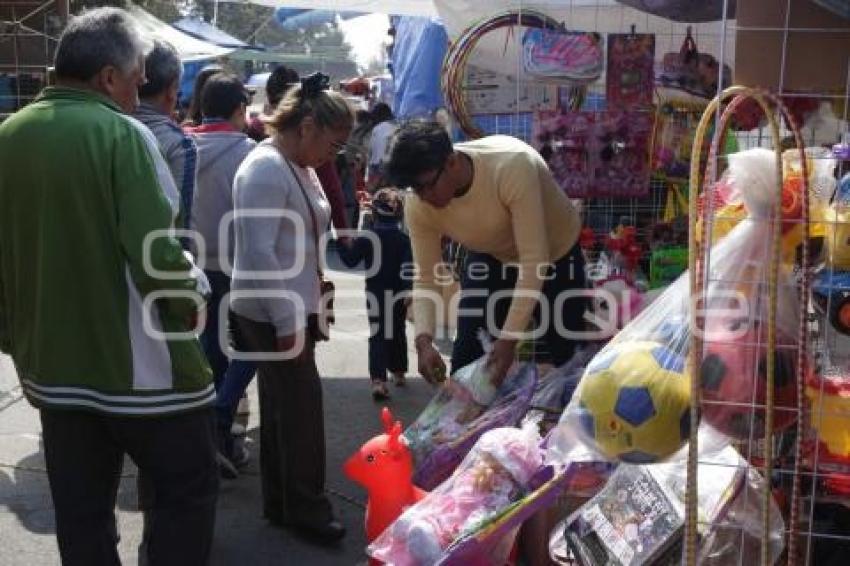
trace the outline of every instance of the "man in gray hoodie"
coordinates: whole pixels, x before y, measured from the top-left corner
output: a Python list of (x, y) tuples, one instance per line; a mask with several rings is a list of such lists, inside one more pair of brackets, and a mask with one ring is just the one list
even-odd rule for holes
[[(257, 144), (243, 132), (246, 126), (246, 110), (249, 98), (242, 82), (234, 76), (218, 73), (208, 79), (201, 94), (202, 125), (189, 129), (195, 137), (199, 154), (196, 194), (192, 211), (191, 226), (205, 241), (205, 251), (197, 260), (204, 268), (212, 289), (212, 295), (207, 304), (207, 322), (201, 340), (212, 368), (217, 395), (217, 410), (220, 453), (237, 467), (247, 463), (248, 455), (243, 445), (235, 442), (230, 430), (239, 400), (253, 377), (256, 369), (253, 363), (242, 360), (229, 360), (222, 350), (219, 338), (219, 326), (227, 322), (219, 320), (220, 303), (230, 290), (230, 278), (222, 264), (222, 256), (232, 265), (233, 251), (232, 223), (227, 241), (220, 241), (219, 230), (224, 217), (234, 209), (232, 185), (237, 170), (242, 161)], [(224, 477), (232, 477), (232, 471), (221, 468)]]
[(182, 70), (182, 64), (178, 54), (174, 47), (162, 40), (154, 40), (154, 47), (145, 58), (145, 73), (147, 80), (139, 89), (140, 104), (134, 116), (148, 127), (156, 137), (163, 155), (170, 169), (180, 196), (180, 203), (178, 217), (175, 224), (177, 228), (189, 228), (196, 176), (197, 147), (191, 136), (185, 134), (180, 127), (172, 118), (178, 99), (178, 93)]

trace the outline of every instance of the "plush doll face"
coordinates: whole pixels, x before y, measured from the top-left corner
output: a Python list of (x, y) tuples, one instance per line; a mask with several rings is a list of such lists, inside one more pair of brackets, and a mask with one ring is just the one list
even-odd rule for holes
[(513, 479), (510, 473), (491, 455), (484, 453), (481, 457), (479, 464), (474, 471), (474, 485), (477, 491), (484, 493), (489, 493), (495, 490), (496, 486), (501, 483), (513, 483)]

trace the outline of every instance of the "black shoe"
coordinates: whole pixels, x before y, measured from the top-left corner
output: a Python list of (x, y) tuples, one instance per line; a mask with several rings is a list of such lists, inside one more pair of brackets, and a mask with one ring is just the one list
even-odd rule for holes
[(377, 380), (372, 380), (372, 384), (371, 387), (373, 400), (377, 401), (381, 401), (389, 399), (390, 395), (385, 383), (381, 381)]

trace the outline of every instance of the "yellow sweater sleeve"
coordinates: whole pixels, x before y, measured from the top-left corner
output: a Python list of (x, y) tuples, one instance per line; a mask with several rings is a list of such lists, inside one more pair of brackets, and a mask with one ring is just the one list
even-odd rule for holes
[(413, 287), (413, 305), (415, 336), (426, 334), (435, 337), (437, 305), (441, 298), (441, 289), (436, 279), (436, 271), (438, 264), (442, 261), (441, 244), (442, 234), (429, 221), (422, 206), (415, 197), (409, 197), (405, 207), (405, 217), (409, 232), (414, 260), (416, 267), (416, 277)]
[(528, 155), (519, 155), (506, 165), (497, 188), (500, 199), (508, 209), (511, 217), (511, 225), (518, 254), (518, 277), (509, 311), (502, 329), (507, 336), (516, 338), (515, 334), (526, 330), (544, 283), (541, 276), (546, 274), (546, 268), (550, 260), (549, 244), (545, 226), (541, 182), (537, 168)]

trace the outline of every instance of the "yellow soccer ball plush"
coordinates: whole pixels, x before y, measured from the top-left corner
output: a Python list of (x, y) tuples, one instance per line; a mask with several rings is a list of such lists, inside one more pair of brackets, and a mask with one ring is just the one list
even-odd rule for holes
[(584, 435), (600, 452), (612, 459), (630, 463), (652, 463), (665, 459), (682, 447), (689, 437), (690, 427), (689, 401), (690, 381), (686, 374), (684, 357), (657, 342), (637, 341), (614, 344), (597, 354), (586, 368), (578, 390), (579, 404), (578, 415)]

